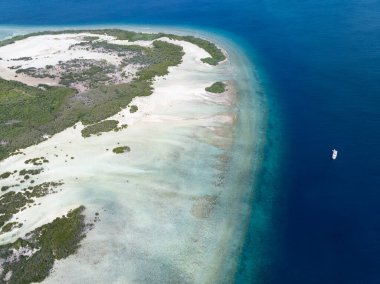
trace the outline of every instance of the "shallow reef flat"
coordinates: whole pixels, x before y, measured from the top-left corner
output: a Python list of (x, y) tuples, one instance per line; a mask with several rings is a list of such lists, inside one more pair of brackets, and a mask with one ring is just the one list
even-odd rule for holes
[[(247, 202), (251, 193), (244, 176), (251, 170), (252, 156), (259, 153), (252, 140), (259, 144), (258, 131), (263, 119), (258, 111), (255, 121), (247, 120), (246, 109), (255, 110), (261, 108), (259, 103), (253, 107), (251, 102), (254, 91), (249, 81), (251, 74), (246, 70), (244, 58), (229, 46), (217, 45), (206, 39), (168, 33), (152, 33), (146, 34), (115, 29), (42, 32), (20, 36), (0, 42), (0, 86), (5, 91), (0, 94), (0, 108), (8, 111), (0, 116), (2, 135), (0, 170), (0, 203), (5, 194), (19, 194), (21, 203), (12, 207), (0, 233), (0, 282), (15, 283), (20, 279), (28, 283), (42, 280), (46, 283), (201, 283), (228, 282), (236, 267), (233, 256), (239, 252), (243, 224), (249, 214)], [(56, 236), (58, 224), (63, 224), (72, 231), (70, 243), (47, 243), (43, 234), (39, 239), (37, 232), (43, 231), (48, 236)], [(49, 264), (38, 274), (25, 275), (19, 267), (25, 262), (32, 268), (39, 260), (44, 261)], [(32, 195), (36, 186), (43, 189)]]

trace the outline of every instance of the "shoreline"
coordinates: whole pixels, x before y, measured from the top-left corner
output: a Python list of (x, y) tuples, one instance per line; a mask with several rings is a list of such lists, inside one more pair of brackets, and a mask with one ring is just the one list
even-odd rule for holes
[[(249, 153), (253, 152), (257, 156), (253, 159), (259, 159), (262, 154), (259, 147), (263, 147), (263, 141), (259, 141), (263, 137), (257, 137), (254, 139), (260, 139), (256, 143), (255, 149), (252, 149), (251, 139), (249, 137), (263, 131), (259, 126), (260, 129), (251, 130), (256, 133), (251, 133), (243, 138), (237, 139), (248, 126), (249, 130), (253, 126), (251, 121), (250, 112), (254, 109), (258, 111), (264, 111), (257, 108), (264, 107), (260, 103), (256, 105), (252, 101), (254, 98), (248, 96), (252, 95), (253, 87), (244, 85), (241, 81), (237, 86), (237, 90), (238, 94), (236, 103), (237, 103), (236, 109), (240, 112), (236, 127), (234, 131), (234, 137), (235, 135), (233, 150), (230, 152), (231, 160), (229, 168), (229, 177), (224, 179), (229, 181), (229, 186), (232, 188), (238, 184), (241, 177), (241, 173), (235, 173), (233, 163), (240, 164), (242, 161), (242, 157), (246, 164), (245, 175), (245, 183), (238, 186), (246, 189), (242, 189), (241, 195), (238, 199), (254, 194), (251, 190), (252, 177), (247, 177), (252, 174), (252, 162), (246, 155), (248, 150)], [(219, 265), (215, 265), (215, 269), (220, 268), (219, 272), (224, 271), (224, 273), (218, 273), (214, 272), (214, 279), (227, 275), (226, 271), (232, 272), (237, 270), (236, 263), (228, 263), (224, 263)], [(236, 259), (241, 252), (241, 244), (234, 245), (234, 248), (231, 248), (231, 237), (226, 237), (224, 244), (226, 250), (229, 250), (229, 255), (233, 255)], [(235, 56), (236, 56), (235, 60), (245, 61), (246, 60), (239, 49), (231, 49), (231, 53), (236, 52)], [(245, 219), (249, 219), (250, 204), (246, 204), (244, 209)], [(250, 66), (246, 67), (246, 73), (243, 77), (251, 79), (253, 75), (250, 72)], [(238, 226), (241, 231), (239, 239), (243, 239), (245, 235), (244, 230), (245, 225), (243, 224)], [(236, 214), (236, 220), (242, 217), (239, 211), (241, 207), (235, 209), (234, 215)], [(260, 162), (256, 162), (256, 167), (255, 171), (260, 171)], [(218, 47), (222, 47), (222, 51), (226, 49), (213, 39), (212, 42), (216, 43)], [(240, 92), (247, 92), (243, 98)], [(225, 64), (230, 65), (231, 63), (226, 62), (220, 64)], [(261, 124), (256, 121), (253, 125)], [(240, 62), (243, 67), (246, 63)], [(235, 232), (235, 234), (231, 231), (232, 235), (237, 236)], [(227, 259), (227, 257), (223, 257), (220, 259)], [(264, 122), (261, 127), (265, 127)], [(225, 214), (229, 214), (232, 212), (228, 212)], [(153, 30), (149, 30), (150, 33)], [(238, 69), (234, 70), (238, 72)], [(149, 97), (145, 98), (149, 100)], [(233, 228), (236, 225), (232, 225)]]

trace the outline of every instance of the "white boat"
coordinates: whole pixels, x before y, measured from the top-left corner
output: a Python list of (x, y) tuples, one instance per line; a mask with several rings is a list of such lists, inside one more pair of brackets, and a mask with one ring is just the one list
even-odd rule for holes
[(337, 157), (338, 151), (335, 149), (333, 149), (332, 152), (332, 158), (334, 161)]

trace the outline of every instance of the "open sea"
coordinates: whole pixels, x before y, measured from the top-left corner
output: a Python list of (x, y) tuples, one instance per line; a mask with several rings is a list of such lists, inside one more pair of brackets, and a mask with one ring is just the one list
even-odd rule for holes
[[(380, 144), (380, 2), (376, 0), (283, 1), (271, 0), (202, 1), (198, 0), (127, 1), (117, 0), (74, 0), (65, 1), (49, 0), (29, 1), (25, 0), (11, 1), (0, 0), (0, 25), (15, 26), (29, 26), (112, 24), (153, 25), (197, 28), (225, 36), (241, 46), (257, 70), (269, 108), (265, 155), (259, 179), (255, 181), (255, 193), (252, 202), (252, 214), (235, 278), (235, 283), (365, 283), (380, 283), (380, 152), (378, 148)], [(331, 148), (339, 149), (338, 160), (331, 161)]]

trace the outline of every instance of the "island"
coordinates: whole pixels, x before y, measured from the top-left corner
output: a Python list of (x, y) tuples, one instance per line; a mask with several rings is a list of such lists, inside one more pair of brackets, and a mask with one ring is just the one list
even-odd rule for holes
[(225, 83), (221, 82), (216, 82), (214, 83), (210, 86), (205, 88), (206, 91), (213, 93), (222, 93), (226, 91), (226, 87)]
[[(148, 32), (95, 28), (28, 32), (0, 41), (0, 283), (31, 283), (44, 281), (52, 283), (103, 282), (147, 282), (176, 283), (197, 282), (202, 276), (215, 280), (220, 276), (219, 269), (230, 271), (227, 252), (232, 253), (236, 248), (226, 244), (236, 236), (230, 228), (232, 215), (227, 217), (225, 203), (240, 208), (235, 194), (245, 195), (246, 186), (236, 186), (234, 194), (231, 190), (232, 176), (228, 174), (234, 153), (238, 135), (236, 99), (237, 92), (233, 83), (235, 76), (227, 51), (207, 38), (179, 33)], [(224, 247), (227, 255), (215, 253)]]

